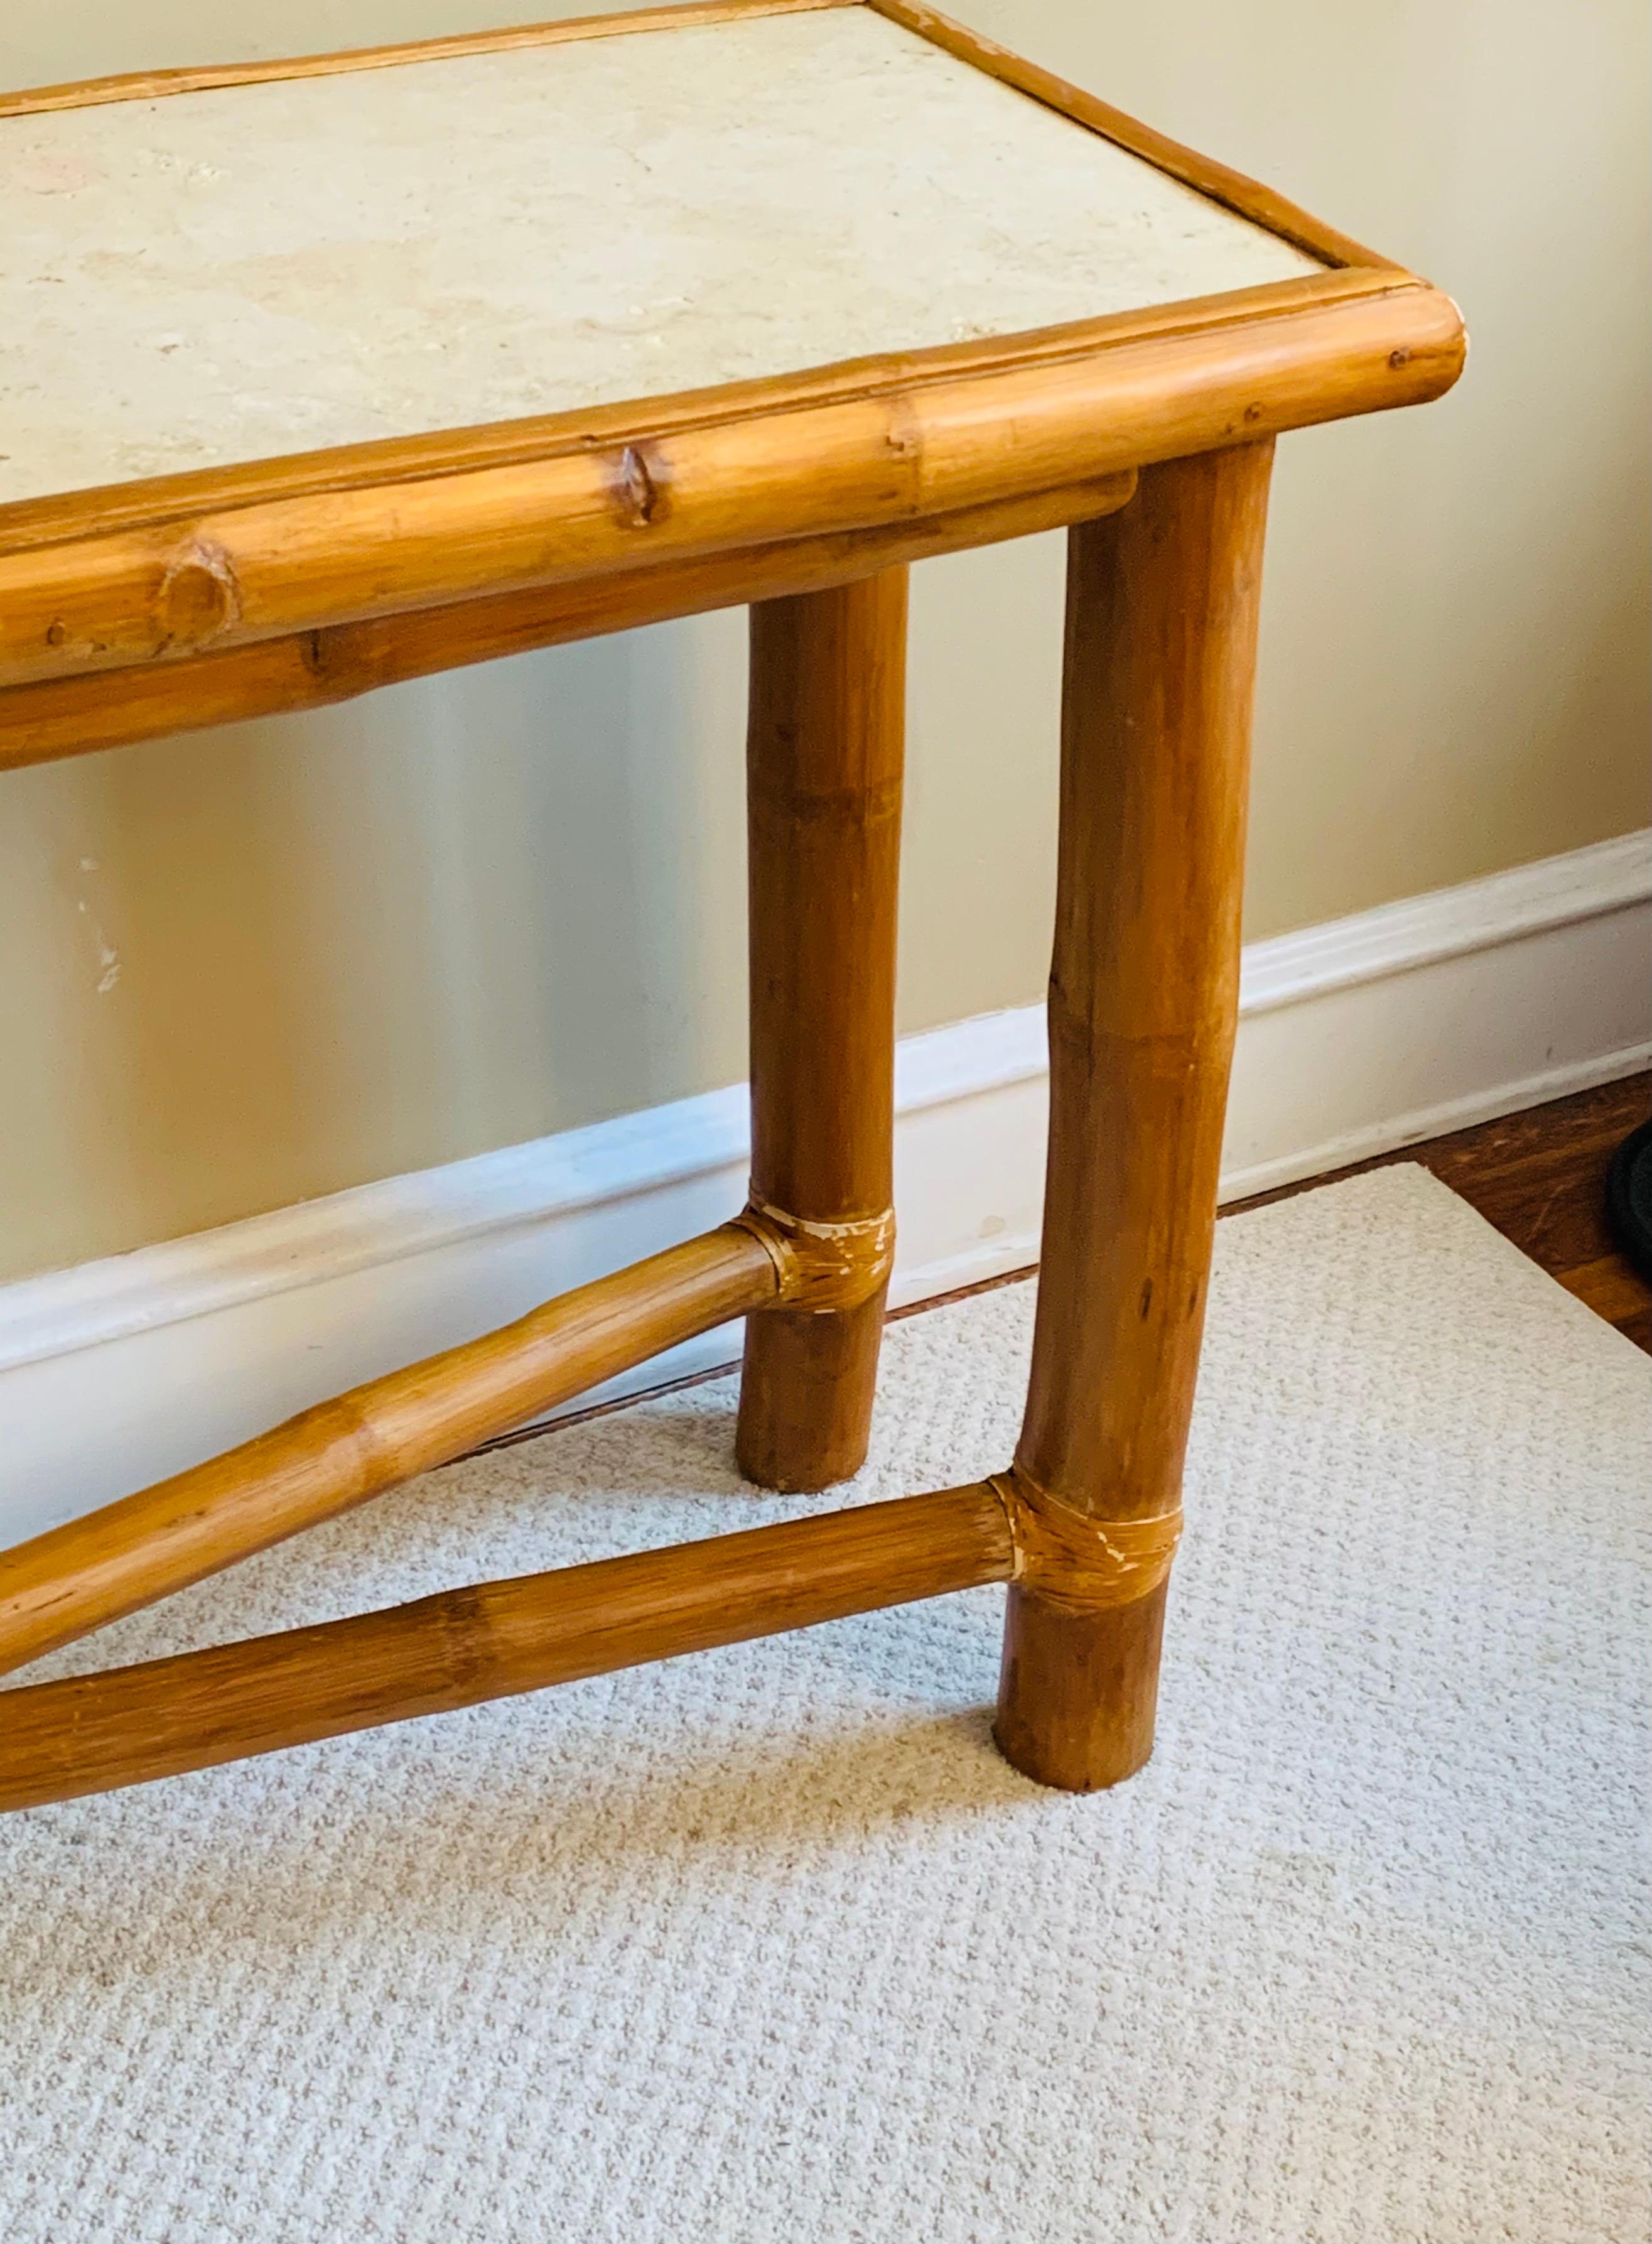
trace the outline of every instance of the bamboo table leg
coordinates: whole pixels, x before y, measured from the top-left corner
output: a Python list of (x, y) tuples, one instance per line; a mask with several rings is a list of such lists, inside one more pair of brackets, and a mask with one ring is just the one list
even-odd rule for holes
[(904, 712), (907, 571), (902, 566), (836, 588), (752, 606), (748, 754), (752, 1203), (783, 1235), (790, 1229), (839, 1256), (844, 1275), (833, 1307), (768, 1311), (748, 1317), (737, 1443), (740, 1469), (760, 1485), (792, 1491), (816, 1490), (852, 1476), (866, 1455), (893, 1235), (891, 1217), (894, 964)]
[(1022, 1523), (1023, 1565), (1010, 1592), (996, 1736), (1008, 1759), (1036, 1780), (1076, 1791), (1113, 1784), (1142, 1767), (1151, 1751), (1165, 1596), (1205, 1303), (1226, 1090), (1236, 1017), (1249, 728), (1271, 443), (1266, 441), (1145, 470), (1130, 506), (1070, 531), (1057, 914), (1049, 1003), (1052, 1115), (1031, 1383), (1015, 1465), (1004, 1487)]

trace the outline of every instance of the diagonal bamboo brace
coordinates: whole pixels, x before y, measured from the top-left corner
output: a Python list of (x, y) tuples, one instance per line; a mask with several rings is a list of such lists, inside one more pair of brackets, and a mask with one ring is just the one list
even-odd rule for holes
[(680, 1342), (772, 1302), (785, 1278), (775, 1249), (751, 1223), (738, 1220), (536, 1308), (516, 1322), (326, 1401), (232, 1450), (0, 1554), (0, 1674), (392, 1488)]
[(1008, 1578), (1015, 1563), (1010, 1520), (998, 1490), (985, 1482), (531, 1576), (449, 1591), (401, 1606), (115, 1670), (0, 1692), (0, 1812), (84, 1795), (625, 1667)]

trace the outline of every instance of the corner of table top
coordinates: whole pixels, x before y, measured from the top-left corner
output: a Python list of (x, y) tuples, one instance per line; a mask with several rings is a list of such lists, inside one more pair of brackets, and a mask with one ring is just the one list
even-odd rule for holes
[(849, 535), (1112, 478), (1181, 454), (1439, 395), (1458, 378), (1466, 344), (1457, 307), (1426, 280), (1311, 217), (1271, 189), (1185, 147), (915, 0), (691, 0), (684, 5), (320, 57), (150, 73), (0, 97), (0, 121), (66, 108), (771, 15), (862, 7), (1102, 137), (1300, 251), (1320, 268), (1300, 278), (964, 344), (945, 344), (691, 392), (185, 471), (0, 505), (0, 699), (10, 709), (39, 681), (193, 655), (385, 616), (810, 535)]

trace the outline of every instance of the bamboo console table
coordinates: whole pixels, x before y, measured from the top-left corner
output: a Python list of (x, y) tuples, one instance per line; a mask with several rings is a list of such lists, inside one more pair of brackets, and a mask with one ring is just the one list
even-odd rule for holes
[(864, 1457), (891, 1253), (893, 1006), (907, 563), (1055, 525), (1070, 531), (1045, 1233), (1029, 1396), (1015, 1459), (987, 1482), (430, 1598), (407, 1606), (0, 1694), (0, 1807), (47, 1801), (982, 1583), (1010, 1585), (997, 1739), (1022, 1770), (1069, 1789), (1112, 1784), (1146, 1760), (1206, 1284), (1236, 997), (1250, 705), (1271, 448), (1280, 430), (1438, 396), (1460, 369), (1462, 328), (1448, 299), (1280, 199), (907, 0), (710, 0), (708, 4), (349, 54), (96, 82), (0, 98), (0, 764), (24, 765), (250, 715), (309, 707), (442, 668), (738, 603), (752, 606), (749, 776), (752, 1179), (749, 1205), (714, 1231), (539, 1308), (514, 1325), (327, 1402), (242, 1446), (0, 1557), (0, 1670), (8, 1670), (436, 1465), (691, 1335), (746, 1317), (738, 1457), (765, 1487), (813, 1491), (849, 1477)]

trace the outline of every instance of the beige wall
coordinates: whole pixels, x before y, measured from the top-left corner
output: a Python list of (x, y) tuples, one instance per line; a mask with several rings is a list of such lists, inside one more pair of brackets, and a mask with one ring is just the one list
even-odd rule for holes
[[(732, 1080), (744, 1071), (740, 831), (741, 620), (727, 615), (403, 688), (338, 711), (155, 744), (0, 781), (0, 1277), (78, 1261)], [(1634, 0), (1563, 10), (1530, 0), (1332, 10), (1282, 0), (1237, 11), (1214, 0), (954, 0), (981, 28), (1264, 178), (1453, 289), (1470, 317), (1474, 356), (1460, 391), (1428, 411), (1298, 436), (1283, 444), (1270, 560), (1248, 928), (1259, 936), (1629, 830), (1646, 819), (1644, 9)], [(1042, 539), (917, 572), (901, 1016), (907, 1030), (1035, 997), (1042, 986), (1049, 902), (1061, 551)], [(0, 22), (0, 84), (432, 34), (510, 18), (499, 0), (246, 0), (232, 17), (214, 0), (12, 0)]]

